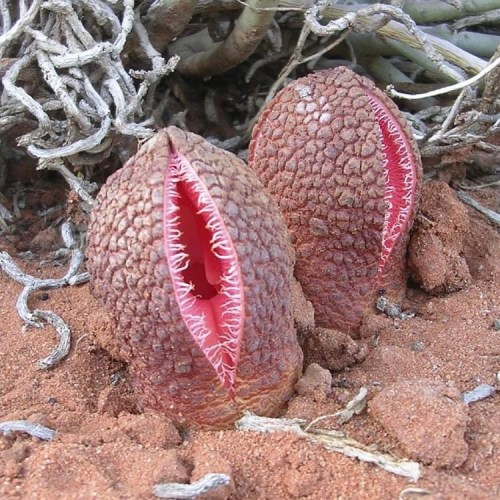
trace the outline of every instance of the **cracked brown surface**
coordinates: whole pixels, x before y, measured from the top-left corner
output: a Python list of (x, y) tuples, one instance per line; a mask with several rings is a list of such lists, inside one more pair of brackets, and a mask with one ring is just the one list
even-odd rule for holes
[[(396, 118), (400, 117), (397, 107), (369, 81), (344, 67), (311, 74), (293, 82), (276, 96), (263, 113), (254, 131), (249, 153), (249, 163), (276, 199), (286, 218), (297, 254), (296, 275), (307, 297), (314, 305), (318, 325), (352, 331), (357, 329), (364, 314), (374, 301), (379, 288), (384, 288), (391, 298), (398, 299), (404, 288), (406, 250), (408, 235), (404, 234), (394, 250), (380, 285), (376, 281), (382, 247), (382, 234), (385, 212), (383, 154), (375, 118), (366, 89), (383, 103)], [(418, 162), (417, 172), (420, 178), (420, 165), (416, 150), (411, 152)], [(404, 123), (399, 123), (408, 136), (409, 132)]]
[[(142, 407), (163, 411), (179, 424), (194, 423), (205, 426), (225, 426), (235, 420), (245, 408), (267, 416), (276, 414), (290, 395), (301, 369), (302, 355), (296, 339), (291, 312), (290, 285), (293, 257), (284, 223), (275, 204), (264, 192), (261, 185), (245, 165), (232, 154), (221, 151), (199, 137), (171, 127), (160, 132), (142, 147), (138, 154), (110, 178), (100, 192), (90, 221), (88, 243), (88, 266), (92, 276), (93, 291), (114, 315), (122, 358), (129, 363)], [(187, 158), (207, 187), (218, 208), (234, 244), (242, 273), (245, 321), (236, 382), (236, 398), (232, 400), (184, 324), (175, 298), (164, 252), (163, 229), (163, 191), (165, 171), (168, 163), (169, 143)]]

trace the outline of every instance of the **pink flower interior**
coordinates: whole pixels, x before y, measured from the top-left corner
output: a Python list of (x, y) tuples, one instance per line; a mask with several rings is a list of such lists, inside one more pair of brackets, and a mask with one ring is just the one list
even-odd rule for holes
[(384, 157), (385, 191), (384, 201), (386, 202), (386, 208), (382, 240), (382, 250), (378, 273), (378, 280), (382, 278), (386, 264), (393, 251), (400, 236), (408, 230), (409, 219), (411, 219), (417, 185), (417, 165), (412, 148), (407, 137), (406, 133), (392, 113), (379, 98), (369, 91), (365, 89), (369, 98), (370, 103), (375, 114), (381, 137), (382, 149)]
[(223, 385), (233, 397), (243, 324), (243, 287), (237, 255), (233, 243), (219, 211), (206, 186), (186, 158), (172, 148), (165, 178), (164, 197), (164, 246), (176, 298), (183, 319), (190, 333), (216, 372)]

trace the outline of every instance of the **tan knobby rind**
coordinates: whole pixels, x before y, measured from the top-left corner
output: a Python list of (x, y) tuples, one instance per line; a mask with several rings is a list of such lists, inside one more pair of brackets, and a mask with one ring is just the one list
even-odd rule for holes
[(415, 164), (416, 182), (420, 185), (421, 165), (417, 149), (406, 124), (395, 104), (369, 81), (344, 67), (317, 72), (296, 80), (278, 93), (265, 109), (254, 129), (249, 154), (249, 163), (277, 201), (287, 221), (297, 256), (296, 273), (307, 298), (313, 303), (318, 326), (339, 328), (344, 331), (356, 331), (366, 311), (373, 306), (377, 294), (384, 288), (391, 298), (398, 298), (404, 288), (406, 251), (409, 230), (416, 210), (419, 187), (415, 193), (415, 201), (405, 228), (386, 266), (381, 280), (377, 275), (382, 247), (382, 233), (385, 215), (383, 152), (375, 114), (370, 104), (368, 91), (385, 105), (405, 132)]
[[(302, 357), (293, 326), (290, 293), (293, 256), (286, 227), (273, 200), (265, 193), (261, 184), (245, 164), (232, 154), (216, 148), (199, 136), (171, 127), (160, 131), (120, 170), (111, 176), (101, 190), (91, 216), (88, 237), (88, 266), (92, 279), (92, 290), (114, 316), (122, 355), (129, 364), (141, 406), (164, 412), (181, 426), (227, 427), (247, 409), (262, 415), (276, 415), (290, 395), (301, 370)], [(174, 295), (164, 248), (163, 231), (163, 200), (170, 145), (187, 159), (207, 188), (219, 211), (231, 237), (238, 257), (244, 290), (244, 323), (234, 400), (230, 398), (207, 360), (186, 328)]]

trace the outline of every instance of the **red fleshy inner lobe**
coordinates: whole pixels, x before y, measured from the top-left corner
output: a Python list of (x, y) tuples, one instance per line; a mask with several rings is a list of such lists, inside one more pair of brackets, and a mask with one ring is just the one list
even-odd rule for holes
[(178, 306), (188, 330), (216, 372), (223, 386), (234, 396), (234, 388), (242, 328), (242, 288), (236, 252), (218, 209), (203, 183), (186, 159), (179, 153), (172, 151), (165, 182), (164, 197), (164, 245)]
[(377, 96), (367, 90), (369, 100), (376, 117), (381, 136), (382, 149), (384, 157), (385, 191), (384, 199), (387, 205), (382, 238), (382, 249), (379, 267), (378, 278), (382, 278), (388, 260), (401, 235), (408, 230), (409, 221), (411, 217), (414, 203), (417, 180), (416, 163), (410, 143), (406, 133), (392, 113)]
[[(180, 196), (177, 203), (179, 207), (179, 214), (180, 220), (178, 226), (181, 233), (179, 240), (186, 247), (185, 251), (189, 256), (190, 264), (182, 273), (183, 280), (187, 283), (193, 283), (193, 294), (197, 297), (208, 302), (219, 294), (222, 269), (221, 261), (217, 259), (211, 250), (210, 243), (211, 234), (206, 226), (206, 221), (196, 212), (196, 208), (192, 201), (193, 193), (188, 193), (189, 185), (183, 182), (178, 182), (177, 189)], [(212, 312), (220, 319), (221, 311), (216, 309)]]

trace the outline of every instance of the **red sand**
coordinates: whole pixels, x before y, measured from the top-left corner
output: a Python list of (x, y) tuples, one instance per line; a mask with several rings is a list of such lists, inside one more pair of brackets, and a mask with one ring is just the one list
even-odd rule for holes
[[(290, 403), (285, 416), (310, 419), (342, 409), (363, 385), (368, 391), (368, 409), (342, 426), (334, 418), (317, 425), (342, 431), (366, 445), (375, 444), (379, 450), (423, 463), (422, 477), (416, 484), (371, 465), (328, 451), (292, 435), (231, 431), (179, 433), (163, 415), (137, 414), (125, 367), (96, 343), (112, 326), (89, 292), (89, 285), (36, 293), (29, 306), (56, 311), (72, 328), (72, 350), (65, 362), (48, 371), (38, 371), (36, 362), (50, 352), (57, 341), (51, 328), (24, 330), (14, 306), (21, 287), (0, 272), (0, 421), (26, 419), (56, 429), (57, 438), (47, 443), (20, 433), (0, 439), (0, 497), (40, 499), (123, 498), (152, 498), (151, 487), (158, 482), (191, 482), (210, 472), (229, 472), (233, 481), (230, 487), (213, 493), (210, 498), (258, 499), (263, 498), (396, 498), (407, 487), (426, 489), (429, 498), (500, 498), (500, 418), (498, 394), (467, 406), (460, 401), (460, 394), (484, 383), (499, 387), (500, 332), (491, 325), (500, 318), (500, 238), (497, 230), (470, 209), (465, 209), (445, 184), (427, 184), (412, 246), (411, 259), (415, 278), (435, 296), (412, 285), (405, 308), (414, 311), (417, 317), (406, 321), (390, 319), (378, 314), (367, 319), (359, 338), (351, 343), (338, 333), (324, 339), (320, 355), (312, 349), (308, 359), (337, 362), (331, 388), (327, 377), (302, 382), (301, 391)], [(55, 214), (53, 221), (43, 221), (26, 209), (14, 235), (0, 238), (0, 250), (6, 250), (30, 273), (48, 277), (61, 276), (66, 268), (40, 263), (61, 245), (57, 232), (45, 228), (64, 213)], [(490, 190), (476, 196), (491, 209), (500, 210), (498, 191)], [(23, 261), (16, 253), (30, 248), (40, 256), (31, 262)], [(53, 203), (52, 197), (39, 191), (36, 198), (44, 207)], [(417, 494), (406, 493), (402, 498), (417, 498)]]

